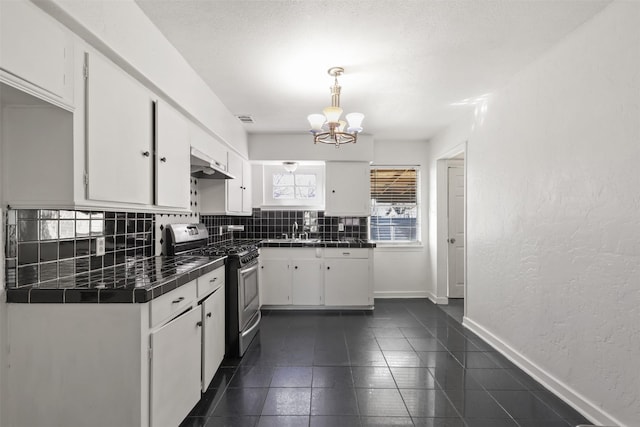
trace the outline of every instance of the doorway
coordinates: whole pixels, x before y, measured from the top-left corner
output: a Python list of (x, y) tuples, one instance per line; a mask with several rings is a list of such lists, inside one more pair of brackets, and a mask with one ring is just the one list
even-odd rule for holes
[(464, 298), (465, 270), (464, 246), (465, 240), (465, 199), (464, 154), (460, 154), (461, 158), (456, 157), (456, 159), (447, 161), (447, 241), (448, 245), (447, 256), (447, 298)]

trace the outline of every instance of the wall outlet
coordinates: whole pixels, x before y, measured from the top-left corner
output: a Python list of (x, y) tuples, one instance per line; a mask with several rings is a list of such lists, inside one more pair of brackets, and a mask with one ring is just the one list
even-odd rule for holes
[(220, 226), (218, 228), (218, 235), (221, 236), (223, 235), (223, 228), (224, 227)]
[(96, 238), (96, 256), (104, 256), (105, 254), (105, 237), (100, 237)]
[(338, 231), (344, 231), (344, 223), (338, 223)]

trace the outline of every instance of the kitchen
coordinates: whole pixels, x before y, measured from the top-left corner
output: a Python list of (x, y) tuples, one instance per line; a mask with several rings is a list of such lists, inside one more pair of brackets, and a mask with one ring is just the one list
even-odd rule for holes
[[(338, 148), (314, 144), (309, 135), (248, 133), (135, 2), (119, 2), (117, 7), (83, 7), (72, 2), (45, 2), (12, 7), (2, 2), (2, 23), (3, 145), (2, 158), (3, 242), (10, 214), (5, 205), (12, 205), (18, 223), (59, 223), (58, 233), (63, 233), (63, 223), (82, 231), (72, 240), (83, 249), (69, 257), (92, 264), (94, 233), (91, 224), (116, 224), (112, 242), (119, 243), (118, 220), (125, 224), (124, 236), (132, 235), (133, 246), (110, 251), (114, 264), (119, 252), (160, 254), (160, 227), (172, 223), (210, 223), (212, 243), (239, 231), (219, 228), (243, 223), (243, 219), (223, 219), (228, 211), (215, 206), (205, 214), (200, 183), (164, 179), (161, 167), (189, 168), (188, 151), (174, 165), (172, 153), (158, 155), (154, 166), (149, 148), (123, 143), (114, 150), (112, 143), (129, 140), (116, 132), (134, 133), (136, 141), (151, 141), (153, 126), (143, 126), (157, 116), (158, 151), (165, 134), (190, 134), (191, 146), (207, 147), (210, 157), (230, 168), (233, 156), (240, 157), (245, 198), (238, 209), (256, 224), (254, 209), (262, 204), (264, 169), (285, 162), (346, 162), (420, 166), (422, 245), (406, 248), (380, 246), (371, 251), (371, 293), (376, 298), (427, 298), (438, 303), (447, 303), (446, 260), (440, 250), (446, 231), (438, 220), (443, 207), (439, 191), (441, 161), (464, 152), (470, 189), (468, 205), (466, 325), (594, 422), (631, 426), (639, 417), (633, 398), (638, 380), (615, 372), (629, 371), (637, 346), (624, 337), (638, 335), (631, 317), (638, 311), (625, 296), (638, 292), (634, 274), (638, 251), (633, 224), (637, 224), (637, 175), (630, 172), (637, 157), (637, 104), (628, 98), (637, 91), (637, 81), (631, 77), (639, 61), (620, 52), (637, 50), (637, 29), (628, 22), (638, 15), (637, 5), (624, 2), (603, 3), (583, 15), (584, 25), (563, 40), (560, 36), (538, 61), (528, 65), (491, 101), (468, 100), (467, 114), (427, 141), (367, 134), (369, 114), (356, 144)], [(0, 336), (5, 347), (11, 333), (4, 301), (0, 311)], [(568, 259), (573, 247), (559, 238), (568, 232), (562, 226), (575, 230), (570, 240), (587, 252)], [(560, 140), (589, 142), (588, 150), (574, 144), (549, 157), (550, 151)], [(607, 162), (599, 181), (617, 184), (603, 188), (583, 171), (594, 173), (601, 161)], [(602, 65), (581, 49), (586, 42), (607, 59)], [(609, 132), (616, 147), (608, 152), (595, 143)], [(552, 124), (540, 131), (531, 118), (542, 112)], [(355, 233), (357, 215), (342, 215), (348, 233)], [(584, 331), (591, 328), (606, 339), (604, 344), (584, 336)], [(601, 103), (585, 102), (587, 87), (601, 96)], [(617, 320), (607, 316), (607, 306), (628, 314)], [(618, 299), (600, 290), (605, 282), (614, 286)], [(52, 56), (52, 46), (65, 46), (65, 57)], [(549, 86), (538, 90), (548, 97), (530, 101), (544, 80)], [(348, 100), (349, 70), (346, 66), (343, 100)], [(536, 222), (528, 213), (535, 205), (544, 221)], [(562, 115), (558, 106), (580, 113), (572, 119)], [(529, 310), (519, 299), (535, 301), (537, 310)], [(593, 119), (586, 127), (585, 118), (605, 115), (606, 124)], [(135, 107), (154, 99), (156, 110)], [(42, 52), (35, 66), (26, 52)], [(538, 332), (522, 333), (531, 323), (540, 325)], [(579, 294), (579, 310), (566, 306)], [(612, 189), (628, 191), (624, 203)], [(552, 332), (558, 334), (548, 342), (538, 338)], [(158, 173), (156, 191), (152, 191), (154, 167)], [(9, 362), (7, 351), (0, 354), (3, 367)], [(9, 411), (3, 407), (0, 411), (3, 426)], [(495, 211), (494, 206), (509, 206), (505, 214)], [(2, 384), (7, 384), (8, 369), (2, 369)], [(164, 177), (186, 172), (172, 168)], [(33, 219), (21, 211), (39, 210)], [(320, 89), (332, 83), (325, 74)], [(11, 391), (0, 389), (3, 403)], [(136, 224), (131, 234), (126, 227), (131, 220)], [(618, 377), (604, 389), (599, 384)], [(520, 206), (523, 187), (529, 192)], [(96, 104), (95, 98), (116, 103)], [(328, 101), (325, 93), (316, 109)], [(125, 131), (112, 123), (127, 123)], [(56, 275), (66, 265), (58, 261)], [(52, 274), (48, 269), (39, 269), (37, 274)], [(592, 378), (593, 366), (602, 373)], [(539, 248), (554, 256), (540, 256)], [(494, 259), (506, 261), (500, 269)], [(500, 159), (504, 172), (496, 171)], [(595, 217), (580, 216), (590, 210)], [(554, 79), (543, 79), (552, 70)], [(268, 212), (263, 216), (269, 229)]]

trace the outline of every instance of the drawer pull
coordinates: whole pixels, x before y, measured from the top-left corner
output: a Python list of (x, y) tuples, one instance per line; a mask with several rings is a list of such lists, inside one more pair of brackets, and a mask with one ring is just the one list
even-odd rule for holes
[(181, 302), (186, 298), (184, 297), (181, 297), (177, 298), (178, 299), (172, 301), (172, 304), (176, 304)]
[(215, 277), (208, 282), (212, 283), (214, 282), (219, 278)]
[(349, 254), (350, 256), (350, 252), (343, 252), (342, 255), (348, 256)]
[(210, 312), (208, 313), (207, 313), (206, 317), (209, 318), (213, 317), (212, 316), (212, 313)]

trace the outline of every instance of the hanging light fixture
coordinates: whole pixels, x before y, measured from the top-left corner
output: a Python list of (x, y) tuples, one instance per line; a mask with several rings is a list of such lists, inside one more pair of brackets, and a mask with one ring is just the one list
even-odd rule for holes
[(338, 77), (344, 73), (343, 67), (333, 67), (328, 70), (328, 74), (334, 77), (334, 85), (330, 88), (331, 92), (331, 106), (324, 109), (322, 114), (310, 114), (308, 118), (314, 138), (314, 143), (334, 144), (337, 149), (341, 144), (356, 143), (358, 134), (364, 129), (361, 126), (364, 116), (362, 113), (350, 113), (345, 116), (348, 122), (348, 127), (345, 132), (346, 122), (339, 119), (343, 111), (340, 107), (340, 95), (341, 87), (338, 83)]
[(282, 163), (283, 167), (287, 172), (292, 173), (296, 170), (298, 165), (297, 162), (290, 161), (286, 161)]

